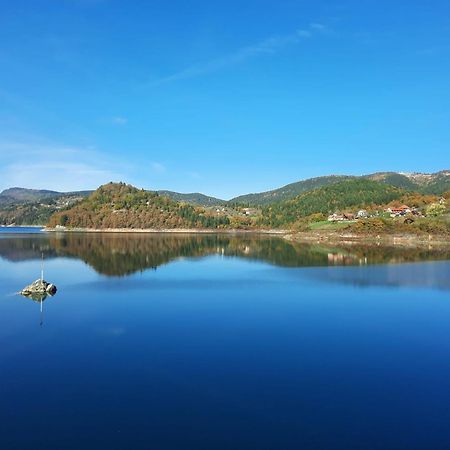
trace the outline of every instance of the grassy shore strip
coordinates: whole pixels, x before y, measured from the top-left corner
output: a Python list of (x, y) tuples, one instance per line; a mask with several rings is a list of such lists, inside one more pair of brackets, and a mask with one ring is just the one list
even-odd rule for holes
[(278, 235), (283, 236), (290, 232), (285, 230), (263, 229), (251, 229), (247, 230), (241, 229), (168, 229), (146, 229), (124, 228), (108, 228), (104, 229), (82, 228), (46, 228), (43, 229), (48, 232), (60, 232), (64, 233), (68, 232), (95, 233), (145, 233), (164, 234), (168, 233), (175, 234), (261, 234)]
[(422, 235), (401, 233), (373, 235), (374, 234), (359, 234), (344, 232), (318, 232), (309, 231), (305, 232), (295, 232), (284, 235), (285, 239), (295, 242), (316, 243), (351, 244), (365, 244), (411, 246), (429, 246), (434, 245), (450, 247), (450, 237), (445, 235), (429, 234)]

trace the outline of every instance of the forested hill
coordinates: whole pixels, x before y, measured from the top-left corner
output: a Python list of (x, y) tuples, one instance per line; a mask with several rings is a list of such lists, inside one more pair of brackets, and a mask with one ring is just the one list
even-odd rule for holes
[(11, 224), (22, 225), (42, 225), (46, 224), (52, 214), (57, 211), (72, 206), (89, 195), (93, 191), (59, 192), (55, 191), (20, 188), (15, 188), (7, 189), (0, 193), (0, 225), (7, 225)]
[[(334, 175), (313, 178), (289, 184), (281, 188), (261, 193), (243, 195), (226, 201), (199, 193), (180, 193), (172, 191), (158, 191), (150, 194), (171, 200), (175, 205), (179, 202), (191, 204), (190, 210), (199, 215), (201, 224), (205, 220), (211, 221), (212, 216), (228, 215), (236, 218), (239, 224), (244, 207), (248, 206), (260, 211), (262, 206), (265, 211), (267, 206), (272, 205), (276, 209), (280, 207), (278, 203), (294, 199), (300, 195), (311, 193), (312, 198), (317, 196), (316, 190), (347, 181), (372, 181), (388, 187), (395, 187), (406, 191), (429, 195), (442, 195), (450, 190), (450, 170), (444, 170), (439, 172), (429, 174), (423, 173), (411, 173), (381, 172), (362, 176)], [(18, 188), (10, 188), (0, 193), (0, 225), (29, 225), (33, 224), (44, 225), (53, 213), (71, 208), (93, 192), (91, 191), (63, 192)], [(121, 222), (127, 215), (134, 224), (136, 213), (126, 213), (119, 208), (113, 212), (106, 214), (109, 218), (104, 221)], [(176, 221), (172, 208), (166, 222), (173, 225)], [(367, 192), (369, 200), (373, 192)], [(146, 209), (147, 216), (151, 209)], [(159, 203), (166, 200), (158, 199)], [(186, 204), (183, 210), (185, 215)], [(257, 213), (252, 213), (253, 218)]]
[(50, 219), (48, 226), (53, 227), (60, 225), (75, 228), (92, 228), (96, 229), (119, 228), (129, 228), (142, 229), (147, 228), (164, 229), (187, 228), (219, 228), (229, 225), (228, 217), (209, 214), (202, 208), (196, 208), (191, 205), (180, 203), (154, 192), (141, 190), (124, 183), (110, 183), (100, 187), (87, 198), (70, 209), (55, 213)]
[(300, 194), (314, 190), (321, 187), (331, 185), (341, 181), (359, 179), (375, 181), (396, 187), (411, 191), (415, 191), (424, 194), (429, 194), (440, 195), (450, 190), (450, 170), (444, 170), (439, 172), (429, 174), (423, 173), (410, 173), (382, 172), (361, 176), (333, 175), (307, 179), (289, 184), (280, 188), (265, 192), (242, 195), (231, 199), (230, 202), (235, 203), (240, 203), (252, 205), (267, 205), (286, 200), (292, 199)]
[(357, 179), (343, 181), (311, 191), (302, 194), (293, 199), (272, 204), (264, 207), (262, 211), (261, 224), (266, 226), (277, 227), (288, 225), (303, 217), (316, 213), (329, 214), (349, 208), (368, 207), (372, 205), (382, 205), (388, 203), (393, 200), (401, 198), (405, 194), (405, 190), (382, 183), (366, 179), (359, 178)]
[(218, 206), (223, 205), (227, 202), (224, 200), (209, 196), (199, 193), (180, 193), (172, 191), (164, 190), (158, 190), (158, 194), (166, 196), (176, 201), (189, 203), (194, 205), (201, 206)]
[(381, 182), (408, 190), (418, 192), (423, 194), (440, 195), (450, 190), (450, 170), (444, 170), (439, 172), (429, 174), (423, 173), (408, 173), (384, 172), (367, 175), (364, 177), (372, 180)]
[(266, 205), (277, 202), (294, 198), (300, 194), (306, 192), (328, 185), (343, 181), (352, 179), (357, 177), (349, 176), (343, 176), (332, 175), (326, 176), (312, 178), (289, 184), (280, 188), (274, 190), (258, 193), (247, 194), (236, 197), (228, 201), (231, 203), (239, 203), (253, 205)]

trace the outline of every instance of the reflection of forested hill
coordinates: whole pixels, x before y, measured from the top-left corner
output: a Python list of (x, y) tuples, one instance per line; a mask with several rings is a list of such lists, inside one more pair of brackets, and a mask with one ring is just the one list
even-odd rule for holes
[(19, 237), (5, 236), (0, 237), (0, 257), (10, 261), (19, 261), (36, 259), (40, 259), (43, 252), (45, 260), (57, 256), (55, 249), (51, 245), (46, 234), (37, 234), (32, 237), (28, 235)]
[(413, 248), (369, 246), (356, 245), (344, 247), (334, 247), (319, 245), (292, 243), (280, 238), (254, 235), (199, 235), (95, 233), (42, 234), (44, 235), (11, 237), (0, 239), (0, 257), (13, 261), (39, 259), (43, 252), (45, 259), (60, 256), (81, 259), (103, 275), (120, 276), (157, 267), (182, 257), (201, 257), (215, 254), (261, 261), (281, 266), (290, 267), (367, 264), (372, 263), (395, 263), (435, 259), (450, 259), (450, 249), (437, 249), (429, 250)]

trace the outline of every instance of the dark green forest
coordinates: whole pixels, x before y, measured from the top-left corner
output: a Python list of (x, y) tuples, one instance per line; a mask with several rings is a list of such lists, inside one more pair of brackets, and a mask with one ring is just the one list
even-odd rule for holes
[(382, 183), (365, 179), (355, 179), (340, 182), (327, 186), (302, 194), (291, 200), (275, 203), (263, 208), (260, 223), (262, 225), (273, 227), (279, 227), (291, 224), (301, 218), (317, 213), (327, 214), (352, 208), (352, 209), (380, 205), (388, 203), (393, 200), (401, 198), (405, 194), (404, 190)]

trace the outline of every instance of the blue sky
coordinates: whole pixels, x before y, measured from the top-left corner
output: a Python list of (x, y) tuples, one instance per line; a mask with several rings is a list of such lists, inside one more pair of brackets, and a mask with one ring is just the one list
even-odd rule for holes
[(149, 189), (167, 189), (185, 192), (199, 191), (224, 198), (274, 188), (304, 178), (328, 174), (361, 174), (384, 170), (429, 172), (450, 168), (450, 5), (448, 1), (318, 0), (199, 1), (41, 0), (0, 2), (0, 190), (12, 186), (66, 190), (94, 188), (103, 182), (121, 180)]

